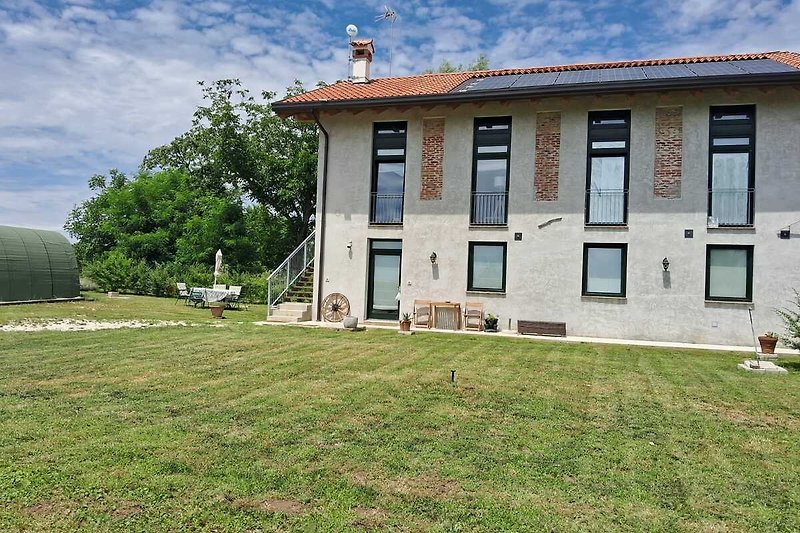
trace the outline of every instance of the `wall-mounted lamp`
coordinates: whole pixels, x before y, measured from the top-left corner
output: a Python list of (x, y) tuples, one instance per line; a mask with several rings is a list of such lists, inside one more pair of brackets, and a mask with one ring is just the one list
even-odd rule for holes
[(437, 261), (437, 255), (435, 251), (433, 252), (432, 252), (429, 258), (432, 265), (435, 265)]
[(662, 264), (664, 272), (668, 272), (670, 264), (670, 263), (667, 257), (664, 257)]
[(346, 246), (348, 250), (352, 250), (352, 246), (353, 246), (352, 240), (349, 240)]

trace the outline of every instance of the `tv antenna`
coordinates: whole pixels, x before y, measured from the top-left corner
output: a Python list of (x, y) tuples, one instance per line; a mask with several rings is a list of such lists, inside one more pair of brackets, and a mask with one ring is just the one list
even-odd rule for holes
[(386, 5), (384, 7), (384, 12), (380, 15), (376, 17), (375, 22), (390, 21), (390, 35), (389, 58), (389, 77), (392, 73), (393, 37), (393, 31), (394, 23), (397, 18), (397, 13), (390, 6)]
[(358, 28), (353, 24), (349, 24), (346, 28), (346, 32), (348, 36), (348, 64), (346, 80), (352, 79), (352, 65), (353, 61), (352, 50), (352, 41), (354, 37), (358, 35)]

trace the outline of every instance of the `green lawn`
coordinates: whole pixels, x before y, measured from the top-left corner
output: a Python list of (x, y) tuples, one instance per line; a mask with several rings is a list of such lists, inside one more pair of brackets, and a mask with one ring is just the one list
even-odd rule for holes
[[(107, 299), (100, 296), (93, 302), (0, 307), (0, 323), (35, 317), (186, 319), (195, 326), (88, 332), (0, 333), (0, 530), (250, 531), (297, 530), (569, 531), (586, 530), (787, 531), (800, 529), (800, 362), (784, 358), (789, 376), (755, 376), (734, 368), (743, 355), (600, 345), (553, 343), (482, 336), (431, 334), (401, 336), (392, 331), (342, 332), (309, 328), (256, 326), (250, 321), (263, 318), (263, 308), (227, 313), (232, 318), (212, 323), (210, 313), (151, 298)], [(449, 383), (450, 369), (457, 369), (457, 384)]]

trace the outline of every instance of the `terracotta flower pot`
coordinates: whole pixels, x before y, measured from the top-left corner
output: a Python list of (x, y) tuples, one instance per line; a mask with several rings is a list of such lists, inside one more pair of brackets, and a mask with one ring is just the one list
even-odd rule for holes
[(404, 331), (406, 332), (410, 331), (411, 323), (410, 319), (407, 321), (400, 321), (400, 331)]
[(776, 346), (778, 339), (774, 337), (764, 336), (763, 335), (758, 337), (761, 348), (762, 353), (769, 354), (774, 354)]
[(225, 307), (224, 305), (212, 305), (210, 306), (212, 317), (213, 318), (218, 318), (216, 319), (222, 318)]

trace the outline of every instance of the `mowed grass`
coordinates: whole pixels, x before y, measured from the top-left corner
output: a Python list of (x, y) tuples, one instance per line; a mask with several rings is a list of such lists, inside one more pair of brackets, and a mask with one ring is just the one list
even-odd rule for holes
[[(341, 332), (307, 328), (253, 325), (248, 319), (262, 319), (263, 308), (244, 311), (212, 328), (209, 312), (173, 306), (169, 300), (133, 297), (122, 300), (0, 308), (0, 323), (27, 317), (65, 317), (190, 320), (195, 326), (88, 332), (0, 333), (0, 530), (236, 531), (360, 531), (364, 530), (431, 531), (681, 531), (787, 531), (800, 529), (800, 363), (785, 358), (789, 376), (761, 376), (736, 370), (741, 354), (681, 351), (426, 333), (403, 337), (392, 331)], [(450, 369), (457, 369), (457, 383), (450, 383)]]

